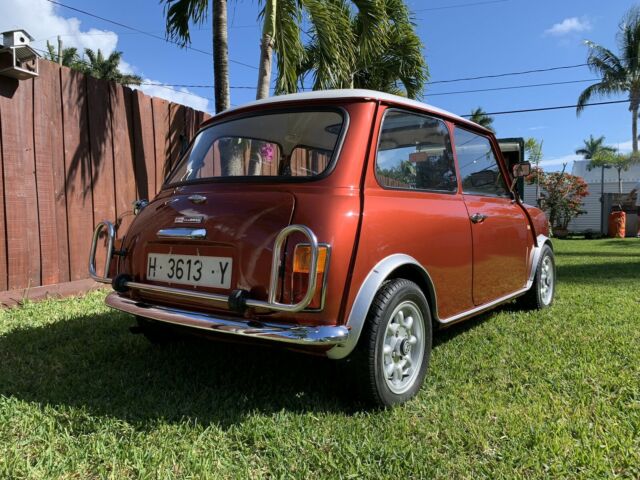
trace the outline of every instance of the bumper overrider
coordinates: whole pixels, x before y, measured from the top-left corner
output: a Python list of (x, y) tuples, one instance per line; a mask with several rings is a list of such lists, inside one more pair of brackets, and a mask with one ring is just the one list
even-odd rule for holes
[[(97, 225), (93, 236), (88, 267), (91, 278), (98, 282), (112, 284), (115, 291), (106, 298), (106, 305), (121, 311), (166, 323), (221, 333), (300, 345), (334, 345), (344, 343), (349, 336), (349, 329), (344, 325), (324, 326), (305, 326), (247, 320), (195, 312), (133, 300), (124, 294), (129, 291), (152, 292), (166, 294), (188, 299), (205, 300), (217, 305), (225, 304), (233, 311), (241, 313), (248, 308), (294, 313), (304, 310), (311, 302), (315, 293), (317, 280), (318, 242), (314, 233), (305, 225), (290, 225), (281, 230), (274, 242), (269, 291), (267, 301), (250, 298), (246, 290), (234, 290), (228, 295), (192, 291), (171, 287), (134, 282), (129, 275), (118, 275), (113, 278), (108, 278), (112, 256), (122, 252), (114, 252), (115, 228), (111, 222), (103, 221)], [(309, 281), (305, 295), (300, 302), (293, 304), (286, 304), (276, 301), (278, 278), (282, 248), (286, 238), (294, 232), (300, 233), (307, 237), (311, 250)], [(103, 276), (98, 275), (96, 269), (96, 254), (98, 242), (103, 231), (107, 235), (106, 258)]]

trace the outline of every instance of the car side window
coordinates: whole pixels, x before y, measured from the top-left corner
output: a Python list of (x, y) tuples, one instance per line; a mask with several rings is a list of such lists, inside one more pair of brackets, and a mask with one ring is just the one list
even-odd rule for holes
[(390, 110), (385, 114), (381, 130), (376, 161), (376, 177), (383, 187), (405, 189), (452, 192), (457, 191), (457, 182), (449, 132), (444, 122), (433, 117), (394, 110)]
[(509, 196), (502, 174), (488, 138), (460, 128), (456, 126), (455, 133), (455, 147), (462, 184), (463, 192), (467, 194), (497, 196)]

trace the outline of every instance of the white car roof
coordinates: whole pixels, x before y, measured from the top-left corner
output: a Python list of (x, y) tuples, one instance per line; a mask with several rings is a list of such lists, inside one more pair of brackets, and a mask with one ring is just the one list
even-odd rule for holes
[(401, 106), (428, 111), (450, 117), (462, 123), (469, 124), (482, 129), (487, 130), (482, 127), (469, 120), (447, 111), (419, 101), (413, 100), (400, 96), (378, 91), (362, 89), (330, 89), (274, 96), (251, 102), (232, 108), (221, 113), (226, 113), (250, 107), (262, 105), (268, 105), (294, 101), (325, 100), (330, 100), (347, 98), (351, 99), (356, 98), (370, 100), (378, 100), (395, 104)]

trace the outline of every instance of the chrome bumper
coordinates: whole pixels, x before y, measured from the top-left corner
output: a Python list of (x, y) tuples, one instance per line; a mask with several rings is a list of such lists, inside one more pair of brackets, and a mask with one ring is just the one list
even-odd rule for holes
[[(135, 290), (140, 291), (168, 294), (190, 299), (210, 301), (217, 304), (238, 305), (239, 300), (243, 307), (260, 308), (273, 311), (292, 312), (298, 312), (304, 310), (312, 301), (317, 287), (317, 265), (319, 254), (319, 245), (316, 235), (305, 225), (290, 225), (282, 229), (277, 236), (274, 242), (269, 288), (267, 301), (248, 298), (247, 292), (236, 291), (229, 295), (207, 293), (171, 287), (135, 282), (129, 279), (123, 279), (117, 276), (113, 279), (108, 277), (111, 258), (114, 254), (115, 228), (111, 222), (103, 221), (96, 226), (93, 237), (90, 252), (88, 267), (90, 277), (98, 282), (111, 283), (117, 291)], [(311, 250), (309, 281), (306, 292), (301, 301), (295, 304), (287, 304), (281, 303), (276, 300), (278, 288), (282, 249), (287, 237), (295, 232), (301, 233), (308, 239)], [(98, 275), (96, 269), (96, 256), (97, 244), (103, 229), (107, 235), (107, 247), (104, 276)], [(233, 295), (240, 292), (244, 295)]]
[(114, 292), (107, 296), (106, 301), (107, 305), (121, 311), (151, 319), (172, 324), (226, 334), (292, 344), (312, 346), (317, 345), (325, 345), (329, 346), (345, 342), (349, 335), (349, 329), (344, 326), (301, 326), (224, 318), (202, 313), (188, 311), (138, 302), (122, 296)]

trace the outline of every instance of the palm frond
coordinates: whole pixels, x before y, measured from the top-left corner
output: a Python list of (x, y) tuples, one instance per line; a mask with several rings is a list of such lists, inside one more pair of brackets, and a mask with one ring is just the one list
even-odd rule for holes
[(192, 22), (197, 25), (204, 23), (207, 19), (209, 2), (208, 0), (160, 0), (165, 4), (166, 32), (167, 36), (181, 45), (185, 46), (191, 43), (189, 24)]
[(314, 54), (313, 65), (314, 89), (347, 88), (352, 86), (356, 50), (355, 46), (356, 42), (352, 29), (351, 18), (351, 12), (345, 0), (304, 0), (304, 6), (309, 16), (312, 25), (310, 46)]
[(580, 95), (578, 99), (576, 111), (578, 117), (582, 112), (587, 104), (593, 97), (604, 97), (625, 92), (624, 86), (616, 82), (601, 81), (595, 84), (588, 86)]
[(276, 10), (276, 16), (277, 28), (275, 29), (274, 48), (277, 70), (275, 90), (275, 94), (292, 93), (298, 91), (298, 73), (305, 54), (304, 46), (301, 37), (302, 9), (299, 0), (278, 0)]

